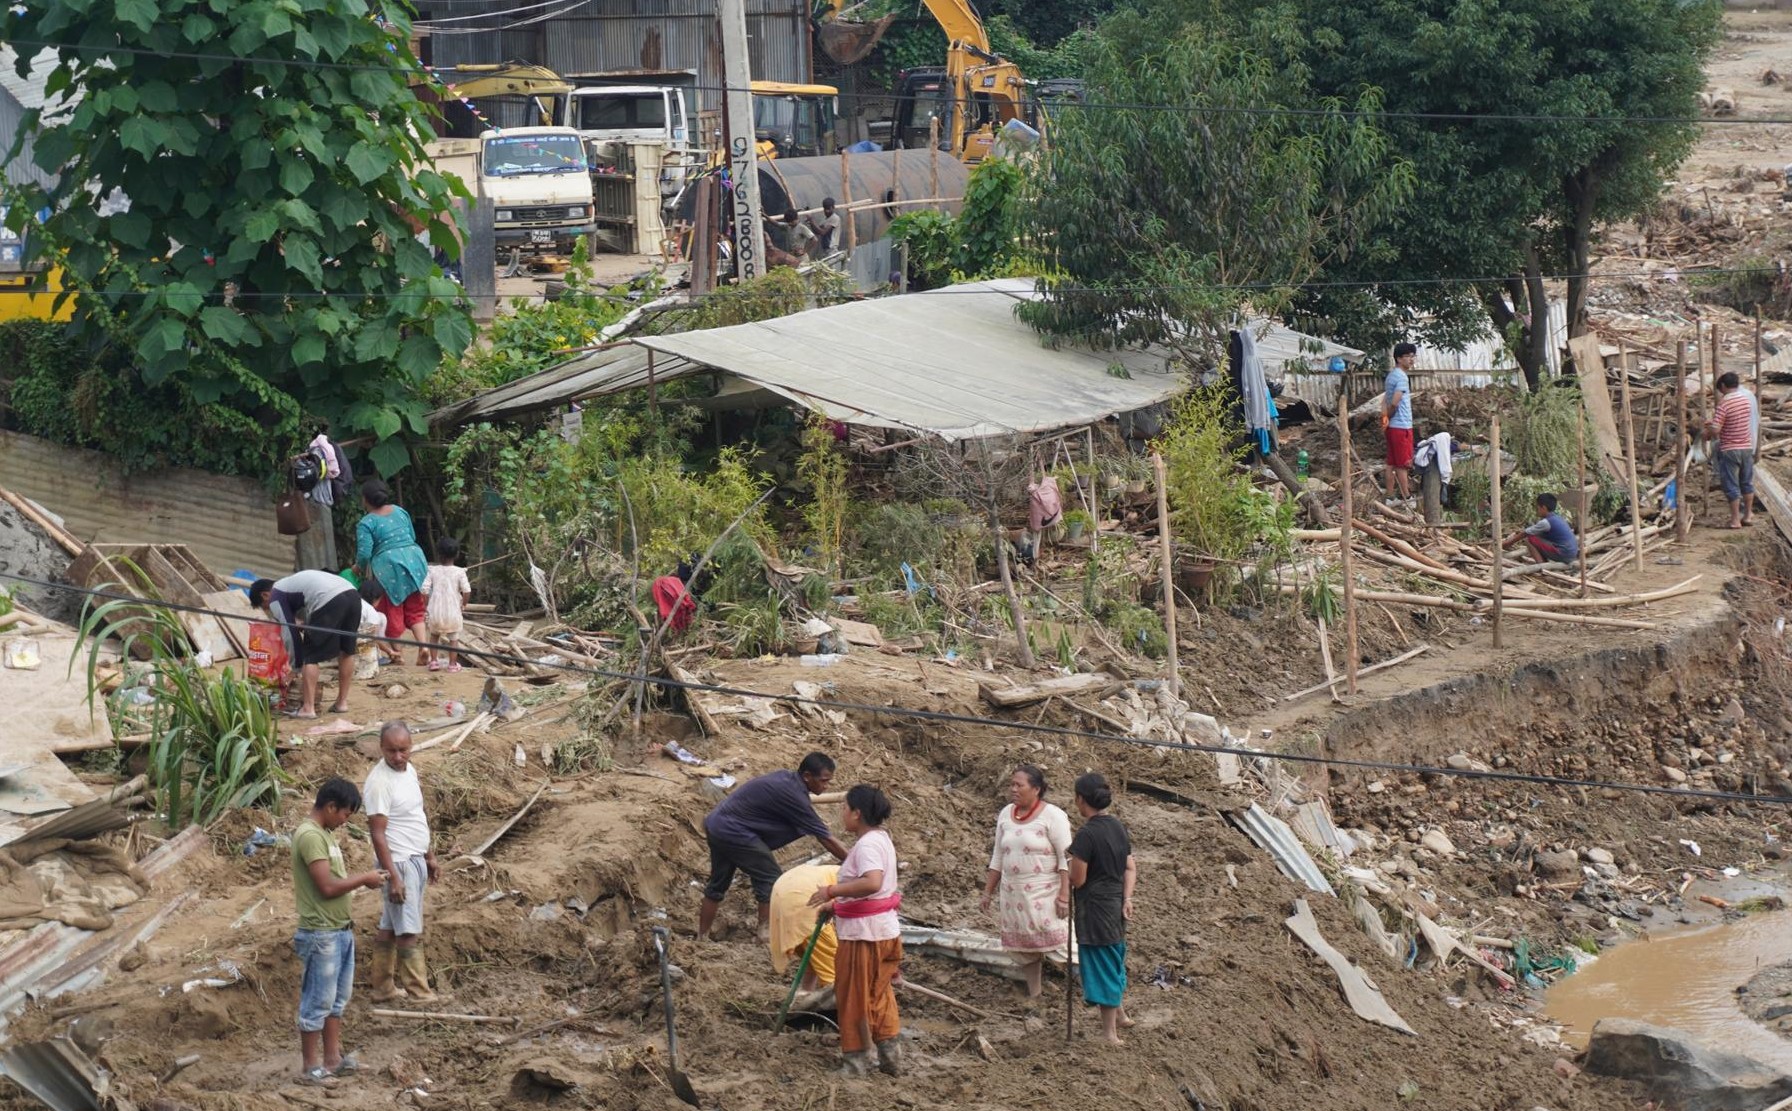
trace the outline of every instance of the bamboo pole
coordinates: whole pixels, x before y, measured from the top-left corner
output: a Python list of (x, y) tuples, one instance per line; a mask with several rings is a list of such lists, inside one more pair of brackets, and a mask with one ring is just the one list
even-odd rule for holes
[[(1396, 657), (1363, 668), (1361, 674), (1365, 675), (1385, 669), (1406, 661), (1429, 650), (1429, 644), (1421, 644)], [(1284, 702), (1291, 702), (1325, 689), (1329, 685), (1323, 682), (1313, 686), (1284, 697)]]
[[(1705, 379), (1705, 352), (1701, 349), (1698, 368), (1699, 412), (1699, 435), (1702, 442), (1704, 436), (1704, 431), (1710, 415)], [(1702, 514), (1709, 512), (1710, 484), (1712, 462), (1707, 448), (1706, 472), (1700, 476), (1700, 510)], [(1715, 377), (1717, 333), (1715, 324), (1712, 324), (1707, 341), (1712, 349), (1711, 360)]]
[(1181, 688), (1179, 666), (1175, 595), (1173, 577), (1173, 553), (1167, 504), (1167, 479), (1165, 466), (1160, 454), (1153, 452), (1152, 459), (1156, 489), (1162, 586), (1170, 686), (1172, 694), (1179, 696)]
[(1332, 699), (1338, 702), (1337, 687), (1338, 678), (1329, 645), (1329, 632), (1326, 620), (1323, 616), (1318, 616), (1317, 621), (1319, 641), (1324, 672), (1328, 682)]
[(930, 158), (929, 178), (930, 182), (930, 195), (937, 197), (939, 193), (939, 118), (936, 114), (930, 121), (930, 140), (929, 144)]
[(1763, 356), (1762, 324), (1760, 307), (1757, 303), (1754, 310), (1754, 361), (1753, 372), (1754, 390), (1756, 397), (1757, 413), (1759, 409), (1762, 385), (1761, 381)]
[(1620, 348), (1620, 363), (1621, 401), (1624, 418), (1625, 448), (1627, 456), (1628, 485), (1633, 536), (1636, 544), (1635, 566), (1638, 571), (1643, 569), (1640, 496), (1638, 484), (1638, 465), (1635, 443), (1635, 433), (1628, 368), (1628, 353), (1621, 343)]
[(1677, 401), (1677, 441), (1675, 449), (1675, 538), (1677, 543), (1686, 544), (1690, 525), (1690, 512), (1688, 492), (1686, 485), (1686, 457), (1690, 442), (1686, 425), (1687, 409), (1684, 387), (1687, 346), (1685, 339), (1678, 341), (1674, 389)]
[(1346, 633), (1346, 691), (1353, 696), (1358, 692), (1358, 661), (1357, 626), (1353, 576), (1353, 474), (1348, 407), (1340, 404), (1338, 417), (1339, 425), (1342, 493), (1340, 535), (1340, 562), (1342, 578)]
[(1588, 558), (1587, 519), (1590, 506), (1586, 490), (1586, 467), (1584, 429), (1586, 421), (1584, 387), (1577, 408), (1577, 419), (1576, 423), (1578, 491), (1577, 501), (1578, 561), (1579, 593), (1583, 599), (1589, 596), (1588, 575)]
[(849, 155), (843, 148), (840, 152), (841, 168), (841, 188), (836, 211), (845, 212), (841, 234), (849, 258), (856, 246), (856, 221), (851, 194), (849, 162)]
[[(1503, 612), (1508, 617), (1623, 629), (1648, 630), (1657, 628), (1657, 623), (1635, 619), (1604, 617), (1514, 604)], [(1429, 595), (1395, 592), (1361, 591), (1362, 601), (1440, 609), (1466, 613), (1484, 613), (1485, 608), (1477, 604)], [(1321, 683), (1294, 697), (1324, 689), (1327, 684)], [(1562, 602), (1575, 602), (1575, 599), (1553, 599)], [(1374, 668), (1364, 668), (1365, 674)]]
[(1090, 481), (1091, 544), (1090, 549), (1092, 555), (1099, 553), (1100, 528), (1102, 518), (1099, 511), (1099, 477), (1093, 443), (1092, 426), (1085, 428), (1085, 432)]
[(1503, 647), (1502, 617), (1504, 592), (1502, 574), (1504, 543), (1502, 524), (1502, 473), (1500, 443), (1499, 413), (1496, 407), (1491, 417), (1489, 473), (1491, 486), (1492, 543), (1492, 578), (1491, 589), (1493, 601), (1492, 636), (1494, 649)]

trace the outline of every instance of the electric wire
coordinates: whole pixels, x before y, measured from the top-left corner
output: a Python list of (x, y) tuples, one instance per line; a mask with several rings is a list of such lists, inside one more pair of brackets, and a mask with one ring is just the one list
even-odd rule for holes
[[(397, 637), (356, 634), (357, 639), (460, 654), (508, 666), (533, 667), (682, 691), (778, 701), (824, 709), (972, 727), (1012, 730), (1067, 739), (1096, 741), (1136, 747), (1249, 758), (1324, 767), (1514, 783), (1534, 786), (1606, 790), (1683, 799), (1779, 806), (1792, 805), (1792, 795), (1767, 795), (1556, 776), (1493, 769), (1483, 770), (1254, 749), (1181, 741), (1169, 741), (1031, 722), (919, 708), (824, 699), (593, 667), (564, 660), (548, 663), (522, 656)], [(222, 620), (243, 622), (242, 614), (60, 583), (0, 570), (0, 579), (81, 595), (104, 602), (125, 602), (144, 607), (209, 616)], [(255, 621), (280, 626), (296, 633), (305, 626), (257, 616)]]
[[(1535, 123), (1597, 125), (1646, 124), (1708, 126), (1792, 124), (1792, 117), (1766, 116), (1566, 115), (1559, 114), (1496, 112), (1419, 112), (1415, 111), (1311, 108), (1279, 106), (1083, 101), (1065, 99), (1051, 104), (1052, 111), (1071, 109), (1085, 111), (1164, 111), (1196, 114), (1274, 117), (1313, 117), (1359, 119), (1405, 119), (1421, 121), (1471, 123)], [(11, 39), (9, 46), (116, 55), (120, 54), (246, 64), (393, 72), (390, 66), (206, 52), (168, 51), (118, 45), (88, 45), (50, 40)], [(836, 93), (837, 97), (878, 102), (890, 100), (887, 95), (868, 93)], [(681, 86), (692, 90), (725, 94), (735, 89), (723, 84)]]

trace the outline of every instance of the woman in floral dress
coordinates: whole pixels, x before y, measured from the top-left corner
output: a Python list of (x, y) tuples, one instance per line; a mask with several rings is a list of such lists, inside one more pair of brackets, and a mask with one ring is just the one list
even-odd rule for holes
[(1072, 837), (1068, 819), (1063, 809), (1044, 801), (1047, 785), (1042, 769), (1024, 764), (1013, 772), (1009, 786), (1010, 804), (1000, 812), (982, 902), (985, 912), (999, 896), (997, 912), (1001, 945), (1022, 962), (1029, 997), (1037, 997), (1042, 991), (1042, 962), (1045, 954), (1068, 948), (1069, 876), (1067, 853)]

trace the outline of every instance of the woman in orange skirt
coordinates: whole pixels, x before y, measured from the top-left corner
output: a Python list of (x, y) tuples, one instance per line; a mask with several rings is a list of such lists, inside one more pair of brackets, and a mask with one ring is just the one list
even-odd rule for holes
[(839, 869), (838, 882), (820, 888), (809, 901), (812, 906), (832, 906), (838, 940), (834, 975), (843, 1064), (842, 1073), (861, 1076), (872, 1069), (871, 1047), (875, 1045), (878, 1057), (875, 1066), (892, 1077), (900, 1072), (900, 1020), (893, 985), (899, 975), (902, 956), (899, 918), (898, 861), (891, 836), (882, 828), (892, 812), (888, 798), (875, 787), (861, 784), (850, 788), (842, 805), (842, 826), (857, 839)]

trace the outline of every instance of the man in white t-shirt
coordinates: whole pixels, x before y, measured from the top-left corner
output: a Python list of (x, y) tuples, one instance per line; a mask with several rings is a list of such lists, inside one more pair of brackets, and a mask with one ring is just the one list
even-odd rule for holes
[(408, 725), (400, 719), (385, 723), (380, 735), (381, 759), (369, 772), (362, 790), (362, 804), (368, 818), (370, 836), (380, 868), (389, 875), (374, 947), (373, 966), (373, 1001), (386, 1002), (406, 997), (427, 1003), (438, 998), (429, 986), (427, 966), (420, 943), (423, 926), (423, 907), (426, 885), (439, 879), (439, 868), (431, 847), (431, 833), (424, 809), (424, 799), (417, 771), (410, 761), (412, 738)]

